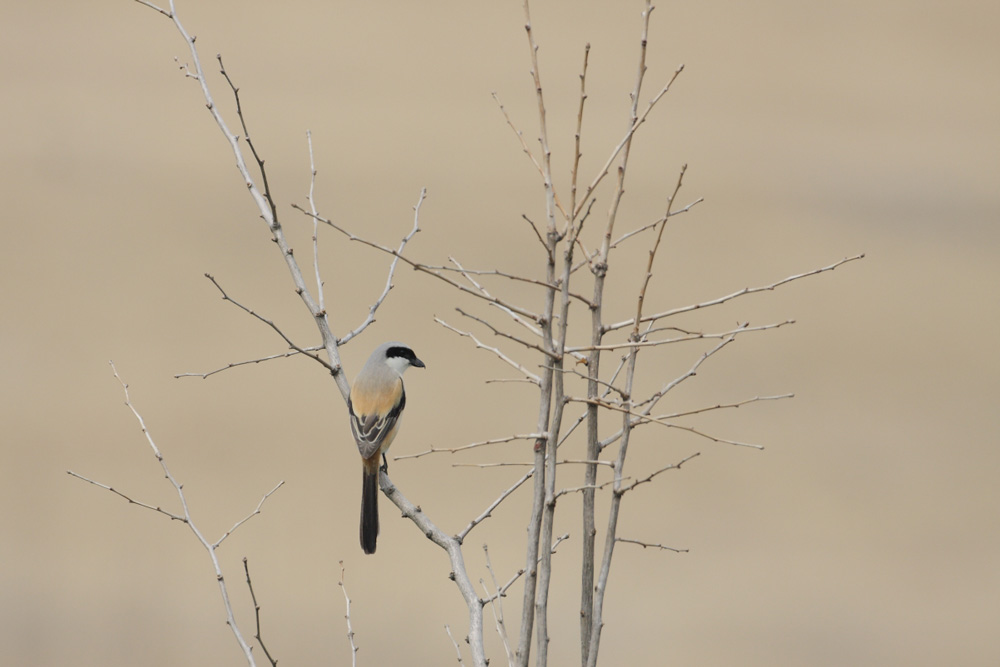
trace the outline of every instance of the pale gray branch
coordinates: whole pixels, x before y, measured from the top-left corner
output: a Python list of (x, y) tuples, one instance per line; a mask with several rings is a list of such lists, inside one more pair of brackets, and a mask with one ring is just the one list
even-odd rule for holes
[(205, 273), (205, 277), (211, 281), (220, 292), (224, 301), (228, 301), (255, 318), (264, 323), (274, 330), (287, 344), (297, 352), (306, 356), (322, 365), (336, 375), (337, 371), (328, 363), (317, 355), (309, 352), (296, 344), (272, 321), (231, 298), (212, 275)]
[(461, 336), (470, 338), (475, 344), (477, 348), (483, 349), (491, 352), (503, 361), (525, 375), (533, 384), (540, 385), (541, 381), (540, 377), (509, 357), (497, 348), (489, 346), (483, 343), (472, 333), (460, 330), (450, 325), (437, 317), (433, 317), (435, 322)]
[[(286, 352), (237, 362), (232, 362), (222, 367), (206, 372), (201, 373), (195, 372), (190, 372), (175, 374), (174, 378), (189, 377), (197, 377), (202, 379), (206, 379), (211, 376), (238, 367), (251, 364), (257, 364), (272, 360), (291, 357), (303, 353), (298, 350), (293, 349)], [(323, 350), (324, 346), (313, 346), (302, 349), (307, 353)]]
[(488, 518), (492, 516), (492, 512), (507, 498), (534, 474), (534, 468), (524, 475), (507, 489), (487, 507), (485, 511), (475, 518), (461, 531), (455, 537), (461, 544), (471, 531), (471, 530)]
[(464, 665), (463, 659), (458, 642), (456, 641), (451, 632), (449, 624), (445, 624), (446, 632), (454, 647), (456, 651), (458, 664), (460, 665)]
[(211, 543), (205, 538), (192, 519), (183, 487), (171, 473), (162, 454), (156, 445), (141, 415), (131, 402), (128, 386), (119, 375), (113, 363), (110, 363), (113, 374), (121, 386), (125, 396), (125, 403), (136, 419), (147, 442), (165, 477), (174, 488), (182, 508), (182, 514), (174, 514), (153, 506), (135, 501), (113, 488), (69, 471), (70, 475), (110, 491), (134, 504), (149, 509), (185, 523), (209, 554), (216, 576), (227, 617), (227, 622), (249, 665), (256, 666), (251, 647), (244, 638), (235, 620), (226, 583), (217, 554), (217, 550), (224, 539), (245, 522), (258, 513), (264, 501), (280, 487), (280, 483), (264, 496), (254, 511), (237, 523), (215, 543)]
[(697, 452), (676, 463), (665, 466), (654, 471), (645, 477), (634, 481), (630, 484), (621, 487), (618, 493), (623, 494), (632, 490), (639, 485), (651, 482), (657, 476), (667, 471), (679, 469), (686, 463), (701, 454)]
[(499, 594), (499, 585), (489, 557), (488, 547), (485, 543), (483, 546), (485, 556), (486, 566), (491, 578), (494, 592), (498, 595), (491, 595), (484, 581), (480, 578), (480, 582), (486, 592), (488, 601), (491, 606), (494, 616), (497, 633), (504, 647), (508, 662), (508, 667), (513, 667), (516, 657), (508, 638), (503, 615), (502, 598)]
[(427, 538), (447, 552), (452, 567), (451, 574), (467, 606), (469, 617), (469, 629), (468, 638), (474, 664), (478, 667), (486, 667), (487, 663), (483, 642), (483, 603), (479, 598), (469, 578), (464, 561), (460, 540), (448, 535), (438, 528), (422, 510), (407, 499), (392, 482), (383, 470), (379, 479), (381, 490), (400, 510), (403, 516), (413, 522)]
[[(364, 322), (339, 340), (339, 344), (344, 344), (365, 330), (375, 319), (375, 314), (389, 293), (393, 286), (392, 280), (401, 254), (404, 250), (407, 244), (419, 230), (419, 215), (421, 206), (426, 197), (426, 188), (422, 188), (417, 203), (414, 207), (414, 222), (410, 232), (402, 239), (390, 265), (384, 288), (377, 300), (370, 306), (368, 314)], [(314, 224), (318, 224), (319, 220), (314, 209), (312, 212)]]
[[(651, 322), (675, 315), (721, 304), (746, 295), (766, 291), (770, 291), (790, 282), (829, 271), (833, 270), (846, 263), (864, 258), (865, 253), (843, 259), (821, 268), (790, 276), (778, 281), (762, 286), (745, 288), (721, 297), (691, 305), (680, 307), (652, 315), (643, 316), (641, 322)], [(634, 318), (605, 326), (605, 331), (612, 331), (634, 325)]]
[(732, 330), (714, 333), (704, 333), (694, 332), (680, 337), (649, 341), (650, 340), (628, 341), (618, 343), (572, 347), (566, 349), (568, 351), (579, 352), (595, 350), (609, 351), (619, 349), (653, 347), (668, 344), (698, 340), (726, 338), (742, 333), (774, 329), (795, 323), (794, 319), (752, 327), (745, 323)]
[(245, 517), (237, 522), (213, 544), (211, 545), (213, 549), (216, 548), (237, 529), (253, 517), (259, 514), (265, 501), (283, 485), (285, 481), (280, 481), (277, 485), (264, 495), (254, 510)]
[(689, 549), (680, 549), (659, 544), (649, 543), (631, 539), (621, 538), (620, 537), (615, 539), (617, 542), (634, 544), (644, 547), (642, 548), (653, 548), (670, 551), (678, 553), (688, 553)]
[(545, 436), (542, 434), (525, 434), (515, 435), (471, 443), (466, 445), (452, 448), (438, 448), (432, 447), (425, 451), (409, 455), (404, 455), (393, 457), (394, 461), (419, 458), (430, 454), (439, 453), (454, 453), (489, 445), (509, 442), (517, 440), (534, 440)]
[[(539, 321), (542, 317), (525, 309), (508, 303), (498, 298), (485, 295), (462, 284), (455, 282), (439, 271), (434, 270), (403, 255), (398, 251), (358, 236), (354, 235), (330, 220), (321, 216), (315, 216), (316, 219), (347, 236), (349, 240), (357, 242), (372, 248), (394, 256), (406, 263), (416, 270), (435, 277), (464, 293), (472, 295), (483, 300), (503, 306), (519, 314), (535, 321)], [(314, 217), (312, 213), (296, 204), (292, 204), (292, 207), (310, 217)]]
[(341, 576), (338, 584), (341, 588), (345, 601), (345, 616), (347, 628), (347, 635), (351, 649), (351, 663), (352, 667), (356, 667), (356, 658), (359, 648), (355, 642), (355, 634), (353, 630), (351, 618), (351, 600), (346, 589), (345, 580), (345, 570), (344, 563), (341, 559), (339, 563), (341, 567)]

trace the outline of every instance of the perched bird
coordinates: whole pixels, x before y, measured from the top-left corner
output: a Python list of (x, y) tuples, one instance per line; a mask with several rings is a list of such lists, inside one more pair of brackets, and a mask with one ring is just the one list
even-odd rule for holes
[(379, 531), (378, 498), (379, 458), (384, 462), (382, 470), (388, 470), (385, 454), (397, 434), (406, 399), (402, 378), (404, 371), (411, 366), (422, 368), (426, 365), (417, 358), (411, 348), (399, 342), (387, 342), (376, 348), (356, 378), (349, 397), (348, 406), (352, 431), (362, 458), (363, 474), (360, 531), (360, 543), (365, 554), (374, 554)]

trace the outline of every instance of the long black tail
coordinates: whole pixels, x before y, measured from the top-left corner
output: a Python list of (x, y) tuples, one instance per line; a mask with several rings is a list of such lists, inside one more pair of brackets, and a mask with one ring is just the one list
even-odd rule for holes
[(379, 483), (378, 482), (379, 472), (377, 468), (372, 474), (365, 468), (363, 472), (363, 488), (361, 506), (360, 543), (365, 554), (373, 554), (376, 550), (376, 542), (379, 531), (378, 502)]

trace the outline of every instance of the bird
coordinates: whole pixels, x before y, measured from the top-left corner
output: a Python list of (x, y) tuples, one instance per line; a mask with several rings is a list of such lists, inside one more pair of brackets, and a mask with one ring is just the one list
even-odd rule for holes
[(365, 554), (374, 554), (379, 531), (378, 498), (379, 458), (383, 461), (382, 470), (388, 471), (385, 454), (398, 432), (406, 398), (402, 375), (411, 366), (421, 368), (426, 367), (409, 346), (398, 342), (387, 342), (376, 348), (358, 374), (349, 395), (348, 407), (352, 432), (362, 458), (363, 472), (360, 530), (360, 544)]

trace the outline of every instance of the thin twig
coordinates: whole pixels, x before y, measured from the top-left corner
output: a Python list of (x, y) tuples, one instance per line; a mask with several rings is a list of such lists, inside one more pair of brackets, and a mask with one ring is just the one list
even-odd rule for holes
[(277, 667), (277, 660), (272, 657), (267, 648), (262, 638), (260, 614), (261, 607), (257, 601), (248, 567), (248, 559), (244, 556), (243, 562), (246, 580), (248, 586), (255, 612), (256, 626), (256, 630), (254, 637), (260, 645), (266, 656), (273, 667)]
[[(411, 230), (400, 242), (389, 268), (384, 288), (377, 300), (370, 306), (368, 314), (364, 322), (339, 340), (339, 344), (344, 344), (361, 333), (371, 324), (375, 321), (375, 314), (393, 287), (392, 281), (400, 256), (407, 244), (420, 229), (419, 224), (420, 209), (426, 198), (426, 188), (421, 188), (417, 203), (414, 207), (414, 221)], [(314, 225), (319, 222), (319, 217), (313, 217)]]
[[(550, 284), (540, 280), (493, 269), (487, 270), (481, 270), (467, 269), (460, 267), (453, 267), (441, 265), (430, 265), (420, 264), (421, 269), (432, 272), (436, 272), (440, 271), (462, 273), (466, 278), (470, 275), (491, 276), (503, 277), (515, 282), (521, 282), (546, 288), (552, 290), (557, 290), (561, 286), (554, 284)], [(579, 294), (571, 293), (568, 295), (589, 307), (591, 302), (585, 297)], [(450, 260), (454, 261), (451, 257)]]
[(690, 549), (680, 549), (663, 545), (661, 544), (648, 543), (636, 540), (617, 537), (616, 542), (635, 544), (643, 547), (644, 548), (657, 548), (657, 549), (670, 551), (678, 553), (688, 553)]
[(345, 601), (345, 616), (347, 628), (347, 635), (351, 649), (351, 661), (352, 667), (356, 667), (356, 659), (359, 648), (355, 643), (355, 634), (352, 627), (351, 616), (351, 601), (346, 589), (345, 580), (345, 570), (344, 563), (341, 559), (339, 563), (341, 567), (341, 575), (338, 584), (341, 588)]
[(700, 455), (700, 451), (686, 457), (677, 463), (668, 465), (652, 472), (647, 477), (635, 480), (631, 484), (621, 487), (619, 493), (622, 494), (632, 490), (639, 485), (651, 482), (656, 477), (666, 471), (680, 469), (686, 463), (692, 459)]
[[(480, 583), (486, 591), (488, 600), (494, 615), (495, 622), (497, 633), (500, 638), (503, 645), (508, 662), (508, 667), (512, 667), (516, 659), (515, 653), (511, 647), (508, 638), (504, 621), (502, 602), (502, 596), (491, 596), (489, 590), (487, 589), (484, 581), (480, 578)], [(483, 547), (485, 556), (486, 566), (491, 578), (494, 591), (499, 593), (499, 585), (489, 557), (488, 547), (484, 542)]]
[(492, 512), (534, 474), (534, 469), (530, 470), (496, 498), (482, 513), (475, 518), (461, 531), (456, 535), (456, 539), (461, 543), (475, 527), (487, 519), (492, 516)]
[(242, 519), (238, 521), (212, 545), (213, 549), (217, 547), (238, 528), (256, 515), (260, 514), (261, 508), (266, 500), (284, 484), (284, 481), (280, 481), (277, 485), (263, 496), (254, 510)]
[[(277, 359), (286, 358), (301, 354), (298, 350), (293, 349), (286, 352), (242, 361), (229, 363), (225, 366), (206, 372), (188, 372), (175, 374), (173, 378), (192, 377), (197, 377), (202, 379), (206, 379), (216, 374), (238, 367), (251, 364), (257, 364), (268, 361)], [(303, 348), (306, 352), (316, 352), (324, 349), (323, 346), (314, 346)]]
[(244, 138), (258, 166), (264, 188), (263, 195), (270, 208), (272, 226), (278, 225), (277, 209), (270, 188), (265, 167), (265, 163), (258, 153), (252, 141), (244, 115), (239, 94), (239, 89), (231, 79), (224, 66), (221, 54), (216, 55), (220, 68), (220, 72), (230, 86), (236, 103), (237, 113), (243, 132)]
[(547, 356), (551, 356), (549, 352), (537, 344), (530, 342), (508, 333), (500, 330), (488, 321), (484, 319), (466, 312), (460, 308), (454, 309), (460, 314), (481, 324), (489, 329), (496, 336), (508, 339), (518, 343), (527, 348), (535, 350)]
[[(523, 134), (513, 123), (503, 104), (501, 102), (497, 93), (493, 91), (492, 96), (503, 114), (508, 125), (515, 133), (524, 152), (529, 158), (540, 174), (543, 180), (547, 178), (545, 169), (535, 158), (524, 139)], [(559, 208), (564, 218), (568, 218), (567, 212), (562, 206), (558, 199), (558, 195), (553, 193), (555, 205)], [(547, 152), (547, 146), (543, 143), (543, 152)]]
[(575, 493), (587, 490), (600, 490), (614, 483), (614, 479), (598, 484), (586, 484), (574, 487), (569, 487), (558, 490), (555, 495), (557, 497), (568, 494)]
[[(497, 593), (482, 601), (485, 604), (499, 597), (505, 597), (507, 590), (526, 572), (522, 569), (519, 569), (506, 583), (497, 590)], [(558, 545), (570, 537), (568, 533), (556, 538), (551, 547), (551, 553), (555, 555)]]
[(544, 240), (535, 223), (526, 215), (522, 214), (522, 218), (527, 221), (534, 232), (537, 238), (542, 245), (547, 254), (549, 250)]
[(250, 148), (261, 172), (264, 188), (263, 193), (250, 173), (240, 142), (240, 136), (231, 131), (214, 100), (195, 43), (196, 39), (188, 33), (178, 17), (173, 0), (169, 4), (169, 12), (145, 0), (136, 1), (170, 18), (186, 44), (191, 60), (191, 65), (184, 64), (185, 75), (198, 81), (206, 107), (228, 143), (236, 164), (237, 169), (247, 189), (279, 250), (292, 278), (297, 293), (308, 310), (320, 332), (329, 363), (325, 364), (330, 370), (344, 399), (348, 397), (350, 388), (341, 370), (340, 356), (337, 341), (331, 330), (326, 312), (313, 298), (305, 283), (304, 277), (279, 221), (264, 169), (264, 162), (250, 143), (237, 88), (227, 73), (223, 72), (237, 101), (239, 118)]
[(392, 482), (387, 473), (382, 471), (379, 478), (380, 488), (389, 500), (395, 504), (405, 518), (413, 522), (425, 537), (446, 551), (451, 565), (451, 577), (456, 584), (466, 604), (469, 615), (469, 630), (467, 635), (474, 664), (478, 667), (486, 667), (487, 663), (483, 641), (483, 604), (478, 596), (470, 579), (465, 564), (460, 541), (441, 530), (422, 510), (407, 499)]
[(212, 282), (222, 295), (223, 300), (228, 301), (255, 318), (264, 323), (274, 330), (292, 349), (314, 360), (322, 365), (333, 373), (335, 373), (334, 368), (328, 363), (317, 355), (309, 352), (296, 344), (272, 321), (266, 318), (231, 298), (211, 274), (205, 273), (204, 276)]
[(316, 216), (295, 203), (292, 207), (310, 217), (314, 217), (321, 222), (339, 231), (349, 239), (398, 258), (416, 270), (435, 277), (464, 293), (473, 295), (483, 300), (503, 306), (535, 321), (539, 321), (541, 316), (518, 306), (513, 305), (495, 297), (486, 296), (477, 291), (451, 279), (439, 271), (434, 270), (401, 254), (401, 252), (353, 234), (330, 220), (321, 216)]
[(676, 338), (661, 339), (651, 341), (647, 340), (629, 341), (595, 346), (591, 345), (587, 346), (569, 347), (567, 351), (578, 352), (596, 350), (608, 351), (622, 349), (632, 349), (658, 346), (668, 344), (693, 341), (697, 340), (727, 338), (741, 333), (770, 330), (793, 324), (795, 324), (795, 320), (787, 320), (785, 321), (751, 327), (746, 323), (741, 324), (736, 328), (728, 331), (712, 333), (695, 332)]
[[(320, 271), (319, 264), (318, 235), (319, 223), (314, 218), (313, 223), (312, 245), (313, 243), (313, 259), (314, 277), (317, 288), (317, 298), (320, 309), (325, 311), (326, 307), (325, 304), (324, 285)], [(311, 130), (306, 131), (310, 166), (310, 181), (307, 199), (313, 213), (317, 212), (314, 192), (317, 173), (315, 165), (313, 144)]]
[(134, 504), (140, 507), (151, 510), (164, 515), (171, 519), (187, 523), (188, 519), (184, 516), (174, 514), (165, 510), (158, 506), (153, 506), (143, 502), (136, 500), (116, 489), (108, 485), (96, 481), (72, 471), (67, 471), (68, 474), (89, 483), (109, 491), (117, 495), (125, 500), (130, 504)]
[[(790, 282), (833, 270), (846, 263), (865, 258), (865, 253), (845, 258), (827, 266), (791, 276), (763, 286), (745, 288), (724, 296), (714, 299), (665, 311), (652, 315), (642, 316), (642, 322), (652, 322), (675, 315), (718, 305), (743, 296), (764, 291), (770, 291)], [(634, 318), (605, 326), (605, 331), (612, 331), (634, 325)]]
[(586, 89), (586, 77), (591, 46), (589, 42), (585, 45), (582, 69), (580, 76), (580, 96), (578, 109), (576, 130), (574, 134), (575, 145), (574, 146), (574, 156), (573, 165), (571, 169), (571, 200), (570, 209), (575, 211), (576, 203), (578, 176), (580, 159), (582, 155), (581, 150), (581, 136), (585, 102), (587, 98)]
[(536, 440), (544, 435), (532, 433), (515, 435), (475, 442), (470, 444), (452, 448), (440, 448), (432, 447), (425, 451), (414, 454), (404, 455), (393, 457), (394, 461), (419, 458), (428, 455), (438, 453), (454, 453), (484, 446), (495, 444), (505, 443), (518, 440)]
[[(516, 313), (494, 302), (490, 302), (491, 305), (499, 309), (509, 315), (514, 321), (530, 331), (537, 336), (541, 338), (542, 332), (537, 327)], [(455, 264), (458, 269), (463, 272), (463, 276), (485, 296), (491, 297), (489, 291), (470, 274), (464, 272), (464, 267), (453, 257), (449, 257), (449, 261)]]
[[(70, 475), (110, 491), (132, 503), (185, 523), (208, 553), (214, 569), (227, 617), (227, 622), (248, 663), (252, 667), (256, 665), (251, 647), (244, 638), (235, 620), (224, 575), (216, 552), (225, 535), (217, 543), (210, 543), (198, 528), (192, 518), (183, 487), (171, 473), (161, 452), (155, 443), (141, 415), (131, 402), (128, 386), (118, 374), (113, 362), (109, 362), (114, 376), (121, 386), (125, 396), (125, 403), (137, 421), (149, 447), (160, 466), (162, 473), (173, 487), (181, 505), (182, 514), (169, 513), (157, 507), (135, 501), (111, 487), (92, 480), (69, 470)], [(262, 504), (281, 484), (264, 496), (255, 511), (234, 526), (227, 535), (237, 528), (258, 512)]]
[(462, 656), (458, 642), (454, 638), (451, 632), (449, 624), (445, 624), (446, 632), (454, 647), (456, 651), (458, 664), (460, 665), (464, 665)]
[(763, 450), (764, 446), (716, 437), (691, 427), (678, 424), (645, 414), (636, 412), (625, 407), (620, 406), (598, 399), (568, 397), (569, 401), (579, 402), (592, 404), (628, 415), (636, 420), (634, 425), (648, 422), (689, 432), (717, 443), (726, 444)]
[(680, 65), (666, 85), (651, 99), (643, 113), (635, 119), (625, 136), (613, 150), (600, 171), (585, 191), (584, 197), (573, 212), (574, 217), (579, 214), (582, 209), (583, 203), (594, 191), (608, 173), (612, 164), (625, 147), (629, 144), (634, 134), (645, 121), (648, 115), (659, 101), (669, 90), (678, 76), (684, 70), (684, 65)]
[(794, 397), (794, 393), (785, 393), (787, 394), (768, 396), (757, 396), (737, 402), (724, 404), (718, 404), (690, 410), (661, 415), (657, 415), (656, 418), (661, 420), (672, 419), (723, 409), (738, 408), (751, 403), (776, 400), (789, 399)]
[(483, 349), (491, 352), (503, 361), (523, 374), (534, 384), (539, 385), (541, 380), (537, 375), (528, 370), (520, 364), (509, 357), (497, 348), (489, 346), (483, 343), (472, 333), (460, 330), (450, 325), (437, 317), (433, 317), (435, 322), (461, 336), (470, 338), (475, 344), (477, 348)]

